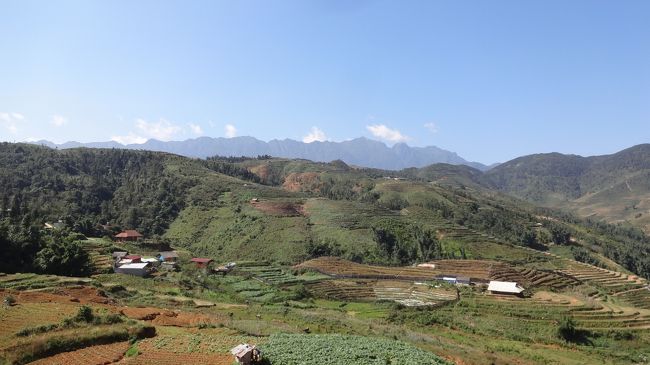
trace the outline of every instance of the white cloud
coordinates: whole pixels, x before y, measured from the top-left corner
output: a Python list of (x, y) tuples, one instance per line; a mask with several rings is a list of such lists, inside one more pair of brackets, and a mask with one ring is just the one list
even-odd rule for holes
[(124, 136), (113, 136), (112, 135), (111, 140), (119, 143), (123, 145), (132, 144), (142, 144), (146, 142), (147, 138), (136, 135), (132, 132), (131, 131), (128, 135)]
[(189, 123), (188, 125), (191, 131), (196, 135), (201, 135), (203, 134), (203, 130), (201, 126), (197, 124)]
[(436, 124), (432, 122), (427, 122), (429, 123), (425, 123), (424, 126), (429, 132), (434, 133), (434, 134), (438, 132), (438, 130)]
[(158, 121), (150, 122), (142, 118), (137, 118), (135, 122), (136, 131), (130, 131), (127, 135), (119, 136), (112, 136), (111, 140), (115, 141), (122, 144), (141, 144), (152, 138), (163, 141), (169, 141), (177, 135), (185, 133), (184, 129), (177, 125), (165, 119), (161, 119)]
[(310, 143), (316, 141), (326, 141), (327, 137), (325, 133), (320, 129), (319, 128), (315, 126), (311, 128), (310, 133), (303, 137), (302, 141), (305, 143)]
[(68, 120), (64, 116), (58, 115), (54, 115), (49, 123), (56, 127), (60, 127), (66, 124), (67, 124)]
[(225, 136), (228, 138), (232, 138), (236, 136), (237, 134), (237, 130), (235, 126), (231, 124), (227, 124), (224, 129), (225, 129)]
[(182, 128), (164, 119), (160, 119), (159, 121), (155, 122), (149, 122), (139, 117), (136, 121), (136, 126), (139, 131), (139, 135), (145, 137), (152, 138), (163, 141), (168, 141), (172, 139), (178, 133), (182, 132)]
[(404, 135), (399, 131), (395, 129), (391, 129), (386, 126), (387, 125), (379, 124), (377, 125), (370, 125), (366, 127), (368, 131), (370, 131), (372, 135), (376, 137), (387, 141), (396, 143), (399, 142), (405, 142), (411, 139), (409, 137)]
[(10, 133), (15, 134), (18, 130), (18, 123), (23, 121), (26, 118), (22, 114), (14, 112), (0, 112), (0, 125), (4, 126)]

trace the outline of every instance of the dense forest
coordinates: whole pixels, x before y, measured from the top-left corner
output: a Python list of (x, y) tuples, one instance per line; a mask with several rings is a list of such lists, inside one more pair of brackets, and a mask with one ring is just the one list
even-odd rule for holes
[(3, 189), (0, 204), (0, 208), (6, 218), (13, 223), (22, 222), (41, 225), (45, 222), (62, 221), (81, 233), (96, 236), (99, 223), (114, 225), (115, 229), (136, 229), (147, 235), (162, 234), (184, 205), (185, 192), (192, 182), (171, 176), (165, 169), (164, 160), (172, 155), (143, 151), (78, 149), (59, 151), (29, 145), (2, 143), (0, 147), (0, 185)]

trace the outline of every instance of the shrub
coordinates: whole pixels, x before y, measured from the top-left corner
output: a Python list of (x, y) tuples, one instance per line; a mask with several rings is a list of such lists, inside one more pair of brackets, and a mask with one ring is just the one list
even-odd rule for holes
[(80, 307), (75, 317), (74, 318), (75, 321), (80, 322), (84, 322), (89, 323), (93, 322), (94, 316), (93, 312), (91, 307), (85, 305)]
[(7, 295), (4, 299), (4, 301), (3, 301), (6, 306), (12, 306), (16, 303), (16, 299), (11, 295)]

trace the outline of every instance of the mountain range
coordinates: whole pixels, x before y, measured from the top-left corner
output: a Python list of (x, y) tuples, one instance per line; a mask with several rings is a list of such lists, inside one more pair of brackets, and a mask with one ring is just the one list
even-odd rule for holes
[(60, 149), (83, 147), (94, 148), (117, 148), (168, 152), (188, 157), (203, 158), (214, 156), (241, 156), (254, 157), (262, 155), (268, 155), (276, 157), (305, 159), (320, 162), (327, 162), (335, 160), (341, 160), (351, 165), (392, 170), (398, 170), (410, 167), (422, 167), (437, 163), (445, 163), (455, 165), (466, 165), (485, 172), (489, 167), (477, 162), (471, 162), (464, 159), (456, 153), (433, 146), (423, 147), (412, 147), (400, 142), (391, 147), (383, 143), (363, 137), (341, 142), (319, 141), (306, 143), (288, 139), (265, 142), (252, 137), (243, 136), (231, 138), (219, 138), (203, 137), (181, 141), (162, 141), (151, 139), (143, 144), (133, 144), (123, 145), (113, 141), (84, 143), (76, 142), (68, 142), (59, 145), (43, 139), (34, 143)]

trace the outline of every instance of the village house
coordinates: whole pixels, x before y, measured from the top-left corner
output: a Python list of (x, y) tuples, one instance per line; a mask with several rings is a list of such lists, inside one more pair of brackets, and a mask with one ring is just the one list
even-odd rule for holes
[(515, 282), (494, 281), (494, 280), (489, 283), (487, 290), (494, 294), (504, 294), (509, 295), (522, 296), (525, 289)]
[(123, 242), (132, 241), (136, 241), (139, 239), (143, 238), (144, 236), (135, 230), (126, 230), (114, 236), (118, 241)]
[(212, 264), (214, 260), (209, 258), (191, 258), (193, 259), (189, 260), (195, 264), (197, 268), (207, 268)]
[(123, 260), (129, 260), (134, 263), (142, 262), (142, 257), (139, 255), (127, 255), (122, 257)]
[[(151, 270), (151, 263), (147, 262), (128, 262), (130, 263), (117, 264), (114, 268), (114, 272), (117, 273), (132, 275), (142, 277), (149, 275)], [(122, 261), (128, 261), (127, 259)]]

